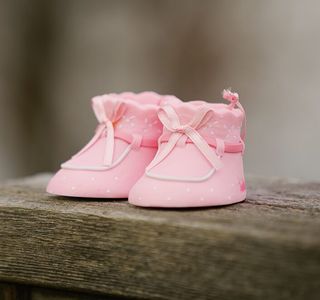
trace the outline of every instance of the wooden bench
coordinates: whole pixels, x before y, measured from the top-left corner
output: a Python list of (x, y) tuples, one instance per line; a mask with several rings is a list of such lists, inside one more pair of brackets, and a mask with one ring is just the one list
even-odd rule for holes
[(305, 299), (320, 299), (320, 184), (295, 181), (255, 178), (248, 178), (248, 196), (246, 201), (240, 204), (223, 207), (200, 209), (168, 210), (144, 209), (133, 207), (125, 201), (99, 201), (95, 199), (77, 199), (50, 196), (43, 190), (50, 176), (43, 174), (24, 179), (7, 182), (0, 186), (0, 283), (0, 300), (23, 299), (118, 299), (128, 298), (149, 299)]

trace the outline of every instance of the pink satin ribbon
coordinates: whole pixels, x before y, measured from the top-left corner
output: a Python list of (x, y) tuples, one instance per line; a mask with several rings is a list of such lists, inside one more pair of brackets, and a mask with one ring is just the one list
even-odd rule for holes
[(103, 161), (104, 166), (111, 166), (113, 161), (114, 145), (114, 124), (121, 119), (124, 113), (125, 109), (124, 104), (120, 101), (116, 99), (111, 99), (108, 101), (104, 101), (103, 97), (96, 97), (92, 99), (92, 104), (95, 115), (99, 123), (94, 136), (86, 146), (79, 152), (74, 156), (79, 156), (93, 146), (99, 139), (101, 137), (106, 133), (105, 150)]
[(214, 149), (211, 148), (203, 137), (199, 133), (197, 130), (207, 123), (211, 119), (214, 114), (212, 110), (204, 107), (198, 110), (193, 119), (187, 124), (181, 125), (179, 118), (174, 109), (170, 106), (163, 106), (159, 111), (158, 116), (160, 120), (166, 129), (172, 133), (168, 141), (164, 147), (159, 151), (154, 159), (151, 163), (146, 170), (148, 171), (157, 165), (166, 158), (176, 145), (181, 137), (184, 136), (188, 137), (217, 171), (219, 169), (222, 167), (222, 163), (220, 159), (217, 155)]

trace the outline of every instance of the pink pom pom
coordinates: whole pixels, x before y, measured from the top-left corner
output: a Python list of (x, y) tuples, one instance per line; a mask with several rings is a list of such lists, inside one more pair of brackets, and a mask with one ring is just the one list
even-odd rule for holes
[(229, 101), (233, 104), (235, 104), (239, 101), (239, 97), (238, 93), (234, 93), (229, 89), (224, 89), (222, 94), (224, 99)]

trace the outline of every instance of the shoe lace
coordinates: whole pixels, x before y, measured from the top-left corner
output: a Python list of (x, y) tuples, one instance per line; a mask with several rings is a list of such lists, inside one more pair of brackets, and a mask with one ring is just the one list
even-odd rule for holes
[(111, 101), (110, 105), (106, 108), (104, 104), (103, 98), (97, 97), (93, 99), (93, 109), (96, 117), (99, 123), (94, 136), (84, 148), (77, 153), (74, 157), (77, 157), (85, 152), (95, 144), (102, 136), (106, 136), (105, 147), (103, 161), (103, 165), (108, 167), (112, 165), (114, 149), (114, 125), (120, 120), (123, 115), (125, 111), (125, 107), (123, 102), (119, 101)]
[(213, 110), (204, 107), (198, 110), (191, 121), (187, 124), (183, 125), (181, 124), (178, 116), (174, 109), (170, 106), (163, 106), (159, 111), (158, 116), (160, 120), (164, 126), (171, 134), (166, 144), (157, 154), (153, 161), (149, 165), (146, 169), (147, 173), (149, 171), (165, 159), (173, 149), (176, 145), (179, 140), (183, 135), (187, 136), (200, 151), (216, 170), (222, 168), (222, 163), (220, 159), (216, 153), (209, 145), (203, 137), (199, 134), (198, 129), (205, 125), (212, 117), (214, 113)]

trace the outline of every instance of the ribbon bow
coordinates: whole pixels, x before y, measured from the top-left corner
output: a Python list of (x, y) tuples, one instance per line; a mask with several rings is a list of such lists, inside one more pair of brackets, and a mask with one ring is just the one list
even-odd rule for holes
[(100, 137), (106, 134), (105, 151), (103, 162), (104, 166), (111, 166), (113, 160), (114, 144), (114, 126), (116, 122), (120, 120), (125, 110), (125, 107), (122, 102), (117, 99), (111, 98), (106, 98), (102, 96), (92, 98), (92, 104), (95, 115), (99, 123), (94, 136), (86, 146), (78, 153), (75, 155), (77, 156), (85, 152), (97, 142)]
[(193, 119), (187, 124), (181, 125), (179, 118), (174, 109), (170, 106), (164, 106), (159, 110), (158, 116), (160, 120), (166, 129), (172, 133), (167, 143), (162, 150), (158, 152), (156, 156), (149, 166), (146, 168), (146, 172), (150, 170), (162, 161), (173, 149), (181, 137), (185, 135), (189, 138), (216, 170), (222, 168), (222, 163), (219, 158), (216, 154), (214, 150), (209, 146), (205, 139), (201, 136), (197, 130), (205, 124), (211, 119), (213, 115), (213, 111), (209, 109), (204, 107), (198, 110)]

